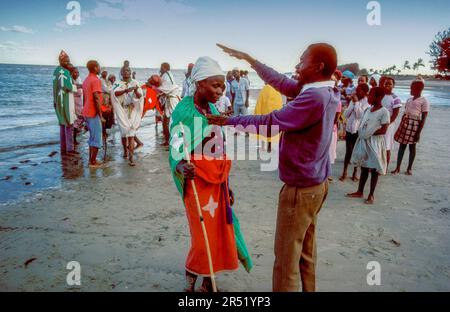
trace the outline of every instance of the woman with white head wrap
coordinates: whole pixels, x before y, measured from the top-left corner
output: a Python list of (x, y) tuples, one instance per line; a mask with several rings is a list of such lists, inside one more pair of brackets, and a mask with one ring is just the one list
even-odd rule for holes
[[(177, 106), (172, 115), (170, 150), (169, 161), (174, 181), (179, 191), (185, 206), (191, 234), (191, 246), (186, 263), (186, 274), (187, 284), (186, 291), (191, 292), (195, 290), (195, 284), (199, 275), (204, 277), (202, 291), (212, 291), (212, 283), (207, 254), (195, 195), (192, 184), (185, 181), (193, 180), (198, 192), (198, 198), (203, 216), (203, 222), (206, 228), (213, 266), (213, 275), (220, 272), (237, 270), (239, 258), (249, 272), (252, 266), (251, 261), (240, 231), (239, 223), (231, 208), (234, 202), (233, 196), (228, 184), (228, 179), (231, 166), (231, 162), (224, 154), (224, 140), (221, 128), (208, 126), (207, 114), (220, 115), (214, 105), (223, 93), (225, 89), (225, 75), (217, 62), (209, 57), (200, 57), (196, 63), (192, 71), (191, 77), (195, 84), (195, 91), (193, 95), (185, 97)], [(193, 163), (186, 162), (184, 151), (184, 144)], [(184, 133), (180, 130), (183, 124)]]
[(373, 74), (370, 78), (369, 80), (369, 84), (371, 88), (379, 86), (380, 78), (381, 80), (381, 75), (377, 74)]

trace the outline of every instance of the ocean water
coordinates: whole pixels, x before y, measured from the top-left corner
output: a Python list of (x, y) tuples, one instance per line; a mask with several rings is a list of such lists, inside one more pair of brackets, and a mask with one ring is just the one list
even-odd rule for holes
[[(16, 199), (22, 194), (32, 192), (38, 189), (57, 186), (67, 179), (75, 178), (80, 175), (86, 174), (83, 170), (71, 173), (66, 166), (61, 168), (62, 160), (55, 157), (51, 158), (47, 155), (53, 151), (59, 151), (59, 129), (53, 107), (52, 90), (52, 75), (55, 67), (49, 66), (15, 65), (0, 64), (0, 204)], [(424, 93), (433, 106), (450, 106), (450, 96), (448, 87), (427, 88)], [(158, 73), (159, 69), (135, 69), (138, 81), (145, 82), (150, 75)], [(409, 95), (409, 87), (405, 84), (399, 84), (395, 91), (405, 102)], [(251, 89), (261, 89), (264, 84), (255, 73), (250, 73)], [(142, 131), (147, 135), (158, 135), (148, 130), (153, 122), (153, 117), (148, 117), (144, 122)], [(174, 77), (178, 85), (182, 86), (185, 70), (173, 70)], [(119, 68), (107, 68), (109, 73), (114, 73), (118, 78)], [(87, 75), (86, 68), (80, 68), (80, 74), (83, 80)], [(251, 106), (255, 105), (255, 99), (251, 100)], [(75, 167), (83, 168), (78, 162)], [(65, 179), (59, 180), (60, 176)], [(118, 149), (120, 153), (120, 144)]]

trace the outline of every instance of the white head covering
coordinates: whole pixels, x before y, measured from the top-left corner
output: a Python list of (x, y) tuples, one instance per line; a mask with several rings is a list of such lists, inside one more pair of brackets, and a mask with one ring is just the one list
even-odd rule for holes
[(373, 74), (370, 78), (369, 81), (369, 83), (371, 79), (374, 79), (376, 81), (377, 85), (378, 86), (379, 86), (379, 82), (381, 78), (381, 75), (377, 74)]
[(191, 76), (191, 77), (194, 82), (198, 82), (214, 76), (222, 76), (226, 77), (218, 62), (207, 56), (203, 57), (200, 57), (197, 61), (192, 71)]

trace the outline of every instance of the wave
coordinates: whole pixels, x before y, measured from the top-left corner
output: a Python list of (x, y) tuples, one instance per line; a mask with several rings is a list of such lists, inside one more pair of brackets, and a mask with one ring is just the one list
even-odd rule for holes
[(0, 128), (0, 132), (7, 131), (16, 130), (33, 128), (46, 126), (55, 125), (56, 125), (56, 123), (53, 119), (52, 121), (41, 122), (39, 123), (27, 125), (9, 126), (10, 127), (6, 126), (5, 128)]
[(43, 147), (47, 146), (56, 145), (60, 143), (60, 141), (49, 141), (47, 142), (37, 143), (33, 144), (23, 145), (19, 145), (2, 148), (0, 148), (0, 153), (2, 153), (14, 151), (23, 149), (27, 149)]
[(43, 111), (44, 112), (23, 112), (8, 114), (9, 113), (3, 114), (0, 113), (0, 118), (13, 118), (22, 117), (27, 116), (25, 117), (32, 116), (53, 116), (55, 115), (54, 110), (48, 110), (47, 112)]

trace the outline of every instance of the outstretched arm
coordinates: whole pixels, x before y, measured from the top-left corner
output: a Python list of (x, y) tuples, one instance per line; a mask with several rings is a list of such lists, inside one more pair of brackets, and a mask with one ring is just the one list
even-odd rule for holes
[(227, 47), (220, 44), (217, 44), (223, 51), (231, 56), (244, 61), (248, 62), (261, 78), (263, 80), (284, 95), (288, 97), (295, 98), (300, 92), (302, 88), (301, 84), (297, 80), (291, 79), (258, 61), (246, 53), (236, 50)]
[(223, 125), (242, 126), (245, 131), (259, 133), (259, 126), (278, 126), (280, 131), (297, 131), (308, 127), (319, 121), (323, 114), (323, 108), (318, 104), (319, 102), (314, 97), (312, 92), (305, 92), (279, 111), (275, 111), (267, 115), (241, 116), (229, 118), (220, 116), (207, 116), (210, 124)]

